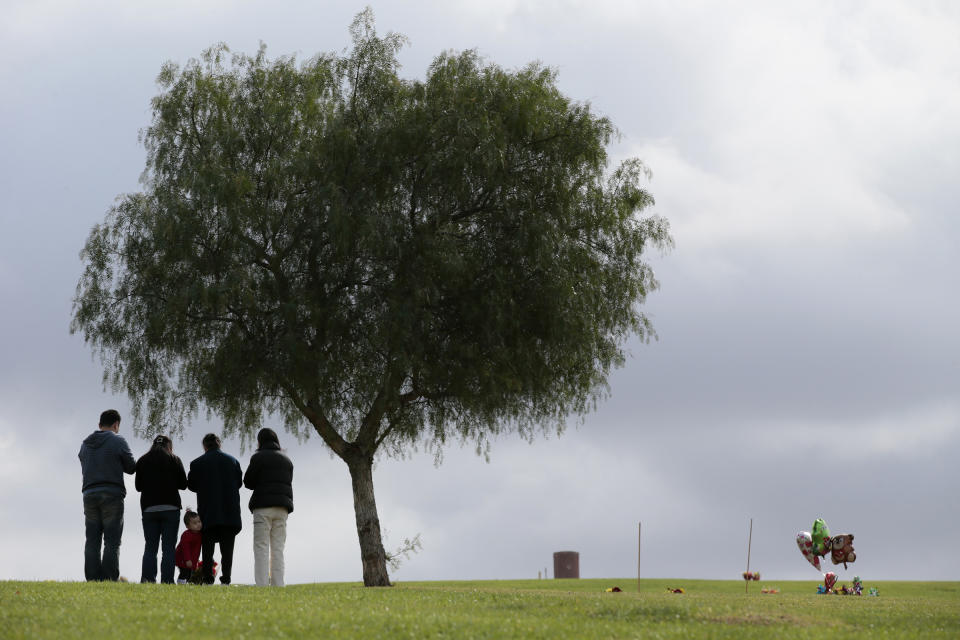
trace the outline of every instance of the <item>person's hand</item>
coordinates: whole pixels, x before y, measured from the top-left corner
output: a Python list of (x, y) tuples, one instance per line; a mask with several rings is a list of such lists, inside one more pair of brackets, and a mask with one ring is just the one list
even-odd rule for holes
[(186, 564), (185, 562), (187, 568), (192, 568), (192, 561), (188, 560), (187, 559)]

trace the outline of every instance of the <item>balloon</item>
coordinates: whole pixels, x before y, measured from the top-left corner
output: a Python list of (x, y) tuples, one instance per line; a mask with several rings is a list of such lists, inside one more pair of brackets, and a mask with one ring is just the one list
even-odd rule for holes
[(833, 572), (829, 572), (825, 574), (824, 581), (828, 591), (832, 589), (836, 583), (837, 577)]
[(814, 546), (811, 533), (807, 532), (799, 532), (796, 537), (796, 541), (799, 548), (804, 557), (819, 571), (821, 570), (819, 557), (814, 552)]
[(847, 562), (854, 562), (857, 558), (851, 541), (855, 538), (853, 534), (840, 534), (832, 537), (829, 541), (832, 562), (836, 565), (842, 562), (847, 569)]
[(814, 521), (811, 534), (813, 543), (813, 551), (817, 556), (821, 556), (825, 555), (827, 548), (825, 542), (831, 538), (829, 529), (823, 519), (819, 518)]

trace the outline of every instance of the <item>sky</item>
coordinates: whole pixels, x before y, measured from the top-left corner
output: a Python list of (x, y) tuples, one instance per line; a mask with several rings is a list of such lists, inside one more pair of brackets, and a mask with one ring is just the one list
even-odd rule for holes
[[(404, 77), (422, 77), (432, 58), (443, 51), (475, 48), (490, 61), (514, 69), (536, 59), (558, 70), (561, 90), (611, 119), (623, 135), (609, 148), (613, 161), (637, 156), (651, 168), (652, 213), (669, 219), (676, 248), (648, 256), (662, 285), (643, 305), (658, 333), (657, 341), (627, 343), (628, 361), (610, 377), (610, 396), (576, 426), (530, 443), (511, 436), (495, 439), (487, 462), (468, 445), (447, 448), (440, 466), (423, 450), (378, 461), (373, 478), (388, 552), (419, 533), (423, 547), (390, 575), (394, 581), (552, 577), (554, 551), (579, 551), (581, 577), (630, 578), (640, 576), (682, 579), (738, 579), (746, 567), (751, 518), (750, 568), (765, 580), (821, 580), (795, 546), (794, 535), (822, 516), (834, 532), (853, 532), (858, 561), (837, 571), (842, 580), (960, 580), (960, 464), (960, 303), (957, 298), (960, 244), (960, 4), (945, 1), (771, 2), (423, 0), (403, 3), (371, 2), (380, 32), (400, 32), (411, 40), (401, 55)], [(85, 237), (119, 195), (137, 191), (146, 156), (137, 132), (149, 124), (157, 74), (165, 61), (185, 62), (219, 41), (251, 54), (262, 40), (270, 56), (340, 51), (349, 45), (347, 27), (364, 2), (100, 1), (7, 0), (0, 5), (0, 460), (0, 548), (6, 549), (0, 579), (82, 580), (84, 539), (78, 447), (107, 407), (129, 416), (130, 399), (103, 388), (101, 364), (69, 325)], [(295, 512), (288, 519), (287, 583), (361, 580), (361, 567), (348, 470), (315, 436), (302, 443), (281, 431), (281, 443), (294, 463)], [(138, 581), (143, 541), (137, 493), (129, 476), (120, 573)], [(253, 582), (252, 519), (246, 509), (234, 565), (234, 582)], [(220, 427), (216, 419), (194, 423), (174, 450), (187, 463), (200, 454), (202, 434)], [(150, 444), (131, 433), (129, 419), (120, 426), (136, 457)], [(229, 438), (223, 446), (246, 467), (252, 452)]]

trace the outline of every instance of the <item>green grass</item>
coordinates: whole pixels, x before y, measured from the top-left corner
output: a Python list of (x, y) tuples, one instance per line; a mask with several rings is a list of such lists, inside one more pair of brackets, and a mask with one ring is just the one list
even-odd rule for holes
[[(881, 597), (815, 595), (816, 581), (775, 583), (781, 593), (761, 596), (759, 586), (775, 586), (766, 582), (750, 584), (751, 593), (745, 596), (743, 581), (644, 580), (638, 594), (635, 579), (401, 583), (389, 589), (366, 589), (356, 584), (309, 584), (276, 589), (125, 584), (117, 583), (0, 582), (0, 638), (301, 638), (566, 638), (851, 638), (960, 638), (960, 582), (866, 582), (865, 587), (879, 586)], [(685, 594), (668, 593), (667, 586), (685, 588)], [(617, 585), (625, 592), (608, 594), (604, 589)]]

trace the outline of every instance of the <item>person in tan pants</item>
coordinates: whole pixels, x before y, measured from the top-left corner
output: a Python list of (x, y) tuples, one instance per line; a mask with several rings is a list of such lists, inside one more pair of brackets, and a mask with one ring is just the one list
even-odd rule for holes
[(284, 552), (287, 517), (293, 510), (293, 497), (292, 488), (293, 464), (281, 449), (277, 435), (272, 429), (264, 428), (257, 435), (258, 448), (252, 457), (243, 479), (244, 486), (253, 491), (249, 504), (253, 517), (253, 535), (255, 583), (259, 586), (284, 586)]

